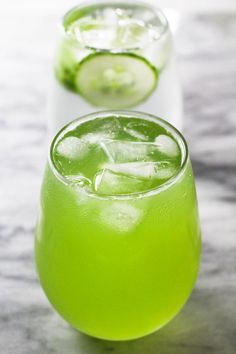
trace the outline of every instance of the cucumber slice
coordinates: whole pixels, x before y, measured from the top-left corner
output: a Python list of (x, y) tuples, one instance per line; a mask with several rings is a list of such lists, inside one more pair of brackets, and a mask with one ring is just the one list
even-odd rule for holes
[(158, 70), (145, 59), (135, 54), (125, 53), (106, 53), (102, 52), (92, 54), (83, 59), (79, 66), (75, 80), (75, 86), (79, 94), (82, 96), (91, 104), (98, 107), (117, 109), (127, 108), (137, 105), (146, 99), (153, 91), (157, 85), (158, 77)]
[(55, 75), (58, 81), (65, 87), (69, 90), (74, 91), (76, 91), (74, 80), (75, 79), (78, 67), (78, 62), (76, 59), (76, 53), (74, 48), (71, 44), (64, 40), (60, 44), (57, 54), (54, 67), (55, 73)]

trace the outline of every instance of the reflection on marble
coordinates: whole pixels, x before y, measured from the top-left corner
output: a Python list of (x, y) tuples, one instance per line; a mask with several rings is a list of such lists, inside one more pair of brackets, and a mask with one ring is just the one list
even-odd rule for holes
[(236, 14), (190, 16), (181, 20), (177, 36), (177, 46), (184, 89), (186, 114), (186, 127), (185, 132), (189, 145), (196, 175), (203, 234), (203, 256), (201, 273), (196, 287), (188, 303), (180, 314), (167, 326), (155, 334), (136, 341), (116, 343), (100, 341), (83, 335), (70, 328), (51, 308), (38, 283), (34, 268), (33, 253), (33, 232), (37, 207), (40, 182), (46, 153), (46, 105), (47, 89), (50, 79), (50, 62), (53, 49), (53, 38), (49, 35), (57, 20), (52, 11), (47, 14), (43, 11), (24, 22), (17, 12), (0, 13), (0, 32), (9, 35), (0, 39), (0, 45), (4, 50), (1, 55), (0, 112), (0, 144), (1, 148), (0, 161), (1, 166), (0, 241), (0, 354), (103, 354), (111, 352), (117, 354), (235, 354), (236, 348), (236, 156)]

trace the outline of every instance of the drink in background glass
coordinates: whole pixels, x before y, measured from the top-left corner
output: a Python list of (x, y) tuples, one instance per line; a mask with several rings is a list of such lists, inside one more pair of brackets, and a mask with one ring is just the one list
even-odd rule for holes
[(191, 293), (198, 273), (201, 248), (199, 224), (194, 179), (185, 141), (178, 131), (166, 122), (156, 117), (136, 112), (108, 111), (93, 114), (80, 118), (66, 126), (57, 134), (51, 145), (49, 160), (46, 168), (42, 187), (40, 211), (36, 229), (35, 250), (36, 263), (41, 284), (50, 302), (66, 321), (84, 333), (100, 338), (114, 340), (125, 340), (137, 338), (148, 334), (162, 327), (178, 313)]
[(163, 117), (179, 128), (182, 126), (182, 100), (175, 60), (172, 39), (168, 23), (162, 12), (158, 9), (149, 5), (137, 2), (107, 1), (103, 2), (88, 2), (71, 10), (64, 16), (62, 26), (62, 33), (56, 55), (55, 62), (55, 79), (51, 103), (51, 129), (56, 131), (68, 122), (68, 118), (74, 119), (85, 114), (91, 113), (100, 109), (137, 109)]

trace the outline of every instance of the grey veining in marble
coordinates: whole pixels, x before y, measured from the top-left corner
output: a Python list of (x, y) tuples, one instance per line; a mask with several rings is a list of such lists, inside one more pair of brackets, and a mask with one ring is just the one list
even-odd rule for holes
[(176, 41), (184, 91), (186, 115), (186, 127), (185, 132), (189, 145), (196, 177), (203, 235), (203, 253), (201, 273), (193, 294), (181, 313), (167, 326), (155, 334), (136, 341), (120, 343), (105, 342), (89, 338), (70, 328), (51, 308), (40, 287), (35, 273), (33, 257), (33, 233), (37, 207), (40, 182), (46, 151), (46, 107), (48, 86), (50, 81), (50, 64), (54, 45), (52, 32), (56, 26), (57, 18), (52, 11), (47, 13), (42, 10), (31, 16), (25, 16), (13, 10), (0, 14), (0, 45), (1, 49), (0, 66), (1, 79), (0, 84), (0, 193), (1, 197), (0, 212), (0, 354), (103, 354), (107, 353), (124, 354), (236, 354), (236, 348), (236, 82), (236, 13), (226, 14), (192, 15), (181, 19)]

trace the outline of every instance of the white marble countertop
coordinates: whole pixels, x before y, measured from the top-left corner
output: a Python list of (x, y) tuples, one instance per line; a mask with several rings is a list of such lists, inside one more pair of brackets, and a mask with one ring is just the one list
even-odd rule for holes
[(203, 236), (203, 253), (201, 273), (193, 294), (182, 312), (167, 326), (155, 334), (136, 341), (120, 343), (107, 342), (89, 338), (70, 328), (51, 308), (38, 283), (34, 268), (33, 251), (33, 236), (41, 178), (46, 152), (46, 104), (51, 72), (51, 60), (54, 48), (54, 36), (60, 10), (65, 1), (57, 6), (55, 1), (40, 0), (40, 2), (9, 0), (0, 15), (0, 164), (1, 168), (0, 183), (0, 354), (103, 354), (107, 353), (122, 354), (235, 354), (236, 350), (236, 131), (236, 12), (188, 14), (181, 18), (176, 36), (176, 43), (183, 84), (186, 114), (185, 135), (189, 143), (197, 184)]

